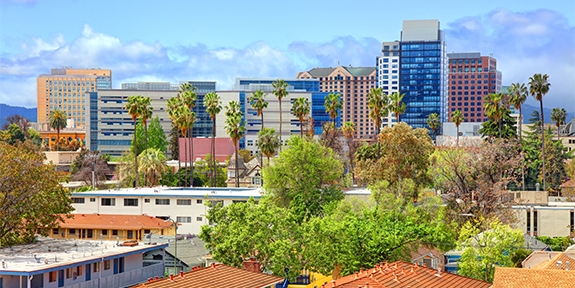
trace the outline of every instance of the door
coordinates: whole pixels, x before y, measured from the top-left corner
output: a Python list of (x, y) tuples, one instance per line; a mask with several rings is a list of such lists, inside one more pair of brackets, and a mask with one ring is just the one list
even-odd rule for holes
[(64, 285), (64, 270), (59, 270), (58, 273), (58, 287), (63, 287)]
[(120, 257), (122, 258), (119, 258), (119, 273), (123, 273), (124, 271), (124, 257)]
[(117, 258), (113, 260), (113, 274), (118, 274), (119, 266), (118, 260)]
[(85, 269), (86, 267), (86, 281), (90, 281), (91, 279), (91, 264), (86, 264)]

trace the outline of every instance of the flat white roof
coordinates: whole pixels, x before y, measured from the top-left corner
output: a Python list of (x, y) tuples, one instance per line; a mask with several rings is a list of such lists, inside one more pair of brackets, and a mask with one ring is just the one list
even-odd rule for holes
[(0, 275), (34, 275), (74, 267), (80, 264), (87, 264), (109, 260), (134, 254), (138, 254), (150, 251), (166, 248), (169, 244), (152, 244), (140, 243), (136, 246), (118, 246), (115, 244), (123, 242), (92, 240), (73, 240), (55, 239), (44, 237), (38, 237), (38, 241), (30, 244), (7, 247), (0, 249)]
[(80, 192), (76, 192), (72, 193), (72, 197), (170, 197), (193, 198), (203, 198), (207, 196), (209, 198), (246, 198), (253, 197), (256, 199), (260, 199), (264, 191), (259, 188), (243, 188), (221, 187), (212, 188), (206, 187), (196, 187), (192, 188), (180, 187), (148, 187), (144, 188), (128, 188)]

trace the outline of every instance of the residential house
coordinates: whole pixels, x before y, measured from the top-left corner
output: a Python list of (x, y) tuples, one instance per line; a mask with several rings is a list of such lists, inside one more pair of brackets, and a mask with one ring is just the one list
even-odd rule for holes
[[(237, 172), (239, 176), (239, 183), (240, 187), (257, 188), (261, 187), (262, 184), (261, 179), (261, 172), (260, 174), (261, 166), (258, 157), (254, 157), (253, 159), (246, 163), (245, 164), (241, 156), (238, 160), (238, 168)], [(228, 163), (227, 172), (228, 170), (228, 176), (227, 183), (228, 187), (235, 187), (236, 183), (235, 175), (236, 171), (236, 159), (235, 161), (236, 154), (233, 154)]]
[(426, 265), (426, 267), (434, 269), (440, 269), (444, 272), (444, 263), (445, 257), (443, 253), (436, 248), (422, 245), (415, 251), (411, 253), (411, 263), (417, 264), (421, 266)]

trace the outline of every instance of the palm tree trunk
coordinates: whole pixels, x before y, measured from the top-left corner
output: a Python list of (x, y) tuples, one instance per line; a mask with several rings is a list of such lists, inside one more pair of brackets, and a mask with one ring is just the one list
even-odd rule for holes
[(134, 138), (133, 142), (134, 150), (134, 159), (135, 167), (134, 165), (135, 175), (135, 185), (137, 189), (139, 185), (138, 167), (138, 163), (137, 158), (138, 158), (137, 147), (137, 128), (137, 120), (134, 120), (134, 134), (133, 138)]
[(57, 127), (57, 132), (56, 147), (56, 151), (59, 151), (59, 139), (60, 129), (61, 128)]
[(299, 117), (300, 125), (300, 137), (303, 138), (303, 129), (304, 131), (303, 117), (301, 116)]
[[(263, 111), (260, 112), (261, 118), (261, 128), (263, 131), (264, 127), (264, 122)], [(260, 168), (263, 168), (263, 154), (260, 148)]]
[(543, 185), (543, 189), (545, 192), (546, 188), (546, 183), (545, 164), (545, 140), (544, 121), (543, 107), (542, 100), (542, 96), (540, 101), (541, 122), (542, 144), (542, 159)]
[(239, 168), (238, 170), (239, 160), (238, 162), (239, 155), (237, 145), (237, 141), (234, 141), (234, 148), (236, 156), (235, 159), (235, 171), (236, 187), (240, 188), (239, 183), (239, 173), (238, 175)]
[(280, 147), (280, 152), (281, 152), (283, 144), (282, 139), (282, 110), (281, 99), (279, 99), (279, 106), (280, 126), (279, 131)]
[[(520, 112), (519, 119), (519, 137), (521, 153), (523, 153), (523, 149), (522, 130), (522, 108), (523, 107), (519, 106), (519, 114)], [(522, 157), (522, 191), (525, 191), (525, 181), (524, 162), (524, 157)]]
[(190, 165), (190, 187), (194, 187), (194, 161), (195, 163), (194, 159), (193, 134), (193, 128), (189, 130), (190, 142), (190, 155), (191, 160)]
[[(144, 138), (145, 144), (145, 149), (144, 151), (148, 149), (148, 137), (147, 122), (145, 122), (144, 124), (145, 140)], [(147, 186), (149, 182), (149, 180), (147, 176), (145, 177), (144, 178), (144, 186)]]
[(459, 147), (459, 127), (457, 124), (457, 128), (456, 132), (457, 130), (456, 142), (456, 146)]
[[(184, 156), (185, 154), (184, 160), (185, 158), (184, 167), (187, 168), (188, 166), (188, 161), (189, 163), (188, 155), (189, 157), (188, 150), (188, 135), (186, 134), (184, 138)], [(184, 178), (184, 186), (188, 187), (188, 179), (186, 178)]]
[(214, 116), (213, 120), (212, 133), (212, 144), (211, 142), (212, 154), (212, 187), (215, 187), (216, 185), (216, 164), (215, 145), (215, 138), (216, 120)]

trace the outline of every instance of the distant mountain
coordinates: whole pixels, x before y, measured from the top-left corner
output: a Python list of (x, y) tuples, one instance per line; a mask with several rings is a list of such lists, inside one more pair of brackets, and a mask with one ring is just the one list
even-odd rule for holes
[[(538, 112), (540, 111), (540, 110), (539, 106), (533, 106), (528, 104), (524, 104), (522, 107), (523, 119), (524, 119), (523, 124), (528, 123), (528, 119), (530, 118), (531, 114), (534, 110)], [(545, 123), (553, 123), (551, 120), (551, 112), (553, 108), (545, 108), (544, 106), (544, 117)], [(567, 111), (566, 123), (567, 121), (568, 123), (571, 119), (575, 117), (575, 111)]]
[(30, 120), (30, 122), (37, 122), (37, 108), (29, 108), (14, 106), (12, 106), (5, 104), (0, 103), (0, 127), (1, 127), (7, 122), (6, 118), (13, 115), (18, 114), (23, 116)]

